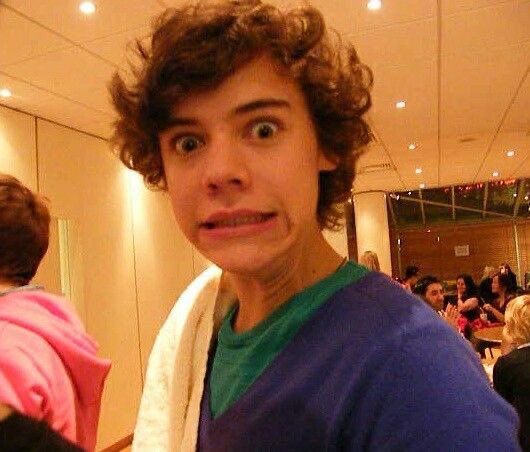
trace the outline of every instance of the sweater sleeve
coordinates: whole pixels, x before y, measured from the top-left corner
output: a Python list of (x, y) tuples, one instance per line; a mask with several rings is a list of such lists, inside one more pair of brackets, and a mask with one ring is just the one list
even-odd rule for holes
[[(517, 418), (513, 409), (498, 396), (489, 385), (484, 370), (468, 343), (455, 335), (449, 336), (434, 325), (431, 331), (421, 330), (405, 333), (400, 343), (396, 343), (393, 357), (384, 364), (372, 382), (368, 397), (372, 399), (374, 410), (363, 420), (351, 419), (346, 429), (354, 437), (354, 432), (359, 429), (359, 422), (366, 422), (365, 429), (371, 432), (367, 439), (366, 450), (447, 451), (515, 451), (519, 450), (517, 438)], [(350, 442), (346, 450), (356, 450), (358, 444)]]

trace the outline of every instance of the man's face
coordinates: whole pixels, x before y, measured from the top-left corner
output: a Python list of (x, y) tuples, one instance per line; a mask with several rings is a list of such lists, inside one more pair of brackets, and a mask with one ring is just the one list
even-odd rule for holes
[(424, 297), (427, 303), (437, 311), (443, 309), (444, 303), (444, 295), (442, 285), (439, 283), (433, 283), (428, 286)]
[(172, 126), (158, 134), (168, 189), (176, 219), (183, 232), (202, 254), (222, 268), (235, 273), (257, 272), (286, 260), (294, 253), (308, 252), (307, 247), (320, 232), (316, 214), (319, 171), (333, 169), (334, 165), (325, 159), (319, 149), (315, 132), (305, 100), (299, 88), (291, 78), (278, 73), (272, 60), (266, 56), (252, 61), (238, 70), (214, 89), (190, 93), (172, 109)]

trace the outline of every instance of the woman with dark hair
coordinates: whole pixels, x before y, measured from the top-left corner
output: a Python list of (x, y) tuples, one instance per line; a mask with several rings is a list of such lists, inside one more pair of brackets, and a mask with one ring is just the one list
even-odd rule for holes
[(499, 272), (492, 277), (492, 293), (497, 297), (490, 303), (484, 304), (483, 308), (488, 315), (488, 320), (495, 322), (499, 322), (504, 323), (505, 319), (504, 315), (507, 306), (510, 302), (516, 296), (515, 291), (514, 279), (510, 271)]
[(462, 274), (457, 276), (457, 306), (458, 310), (465, 318), (471, 322), (480, 317), (480, 312), (478, 294), (478, 289), (471, 275), (467, 274)]
[(489, 266), (485, 266), (482, 278), (478, 286), (478, 292), (481, 303), (491, 303), (496, 296), (492, 293), (492, 279), (494, 275), (495, 275), (497, 271), (495, 267)]

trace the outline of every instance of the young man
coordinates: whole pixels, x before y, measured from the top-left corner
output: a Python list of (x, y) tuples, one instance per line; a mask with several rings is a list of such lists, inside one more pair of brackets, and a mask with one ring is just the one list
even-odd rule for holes
[(148, 182), (168, 189), (177, 222), (189, 240), (218, 267), (205, 271), (182, 295), (159, 334), (150, 358), (133, 447), (137, 451), (429, 450), (516, 450), (516, 418), (512, 408), (493, 393), (475, 356), (429, 309), (381, 274), (342, 259), (323, 238), (322, 229), (335, 227), (340, 217), (336, 204), (349, 198), (357, 156), (371, 136), (362, 116), (370, 106), (371, 73), (359, 60), (352, 46), (329, 41), (321, 14), (313, 8), (282, 12), (257, 0), (192, 5), (168, 11), (156, 24), (150, 49), (140, 49), (143, 62), (134, 85), (127, 87), (117, 75), (110, 90), (119, 115), (115, 139), (123, 163), (142, 174)]
[(458, 309), (453, 305), (448, 303), (444, 310), (444, 293), (442, 284), (435, 276), (427, 275), (417, 281), (412, 292), (419, 296), (441, 316), (442, 316), (453, 329), (458, 330), (457, 320), (459, 316)]
[[(19, 414), (3, 425), (3, 429), (16, 426), (27, 427), (27, 422), (18, 422), (22, 415), (41, 421), (73, 443), (88, 451), (93, 451), (95, 446), (100, 403), (105, 378), (110, 368), (110, 361), (96, 357), (97, 345), (86, 333), (80, 321), (66, 299), (46, 292), (40, 287), (30, 284), (48, 247), (50, 215), (45, 200), (22, 184), (12, 176), (0, 174), (0, 403), (10, 407)], [(9, 436), (0, 439), (0, 450), (5, 450), (17, 439)], [(30, 435), (31, 428), (25, 432)]]

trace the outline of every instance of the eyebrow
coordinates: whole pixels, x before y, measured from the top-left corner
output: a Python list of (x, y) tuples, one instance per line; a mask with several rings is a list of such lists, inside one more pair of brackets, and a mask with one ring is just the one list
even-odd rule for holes
[(285, 108), (290, 109), (291, 105), (286, 100), (273, 98), (265, 98), (263, 99), (258, 99), (245, 104), (239, 106), (234, 109), (233, 112), (234, 115), (242, 114), (254, 111), (260, 109), (273, 107), (274, 108)]
[[(291, 107), (290, 103), (286, 100), (274, 98), (264, 98), (262, 99), (258, 99), (241, 105), (234, 108), (232, 112), (230, 112), (230, 116), (235, 116), (267, 108), (283, 108), (290, 109)], [(165, 125), (163, 129), (175, 126), (187, 126), (200, 124), (198, 120), (194, 118), (184, 117), (179, 117), (171, 116)]]

